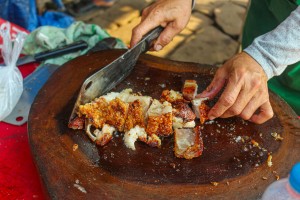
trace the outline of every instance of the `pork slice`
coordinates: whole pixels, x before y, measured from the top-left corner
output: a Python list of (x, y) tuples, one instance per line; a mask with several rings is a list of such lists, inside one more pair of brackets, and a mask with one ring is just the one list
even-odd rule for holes
[(202, 154), (203, 148), (203, 144), (201, 132), (199, 126), (198, 126), (194, 128), (184, 128), (180, 129), (176, 128), (174, 133), (175, 135), (175, 144), (174, 146), (175, 156), (179, 158), (191, 159), (197, 157), (198, 157)]
[(183, 87), (182, 92), (184, 99), (187, 99), (185, 100), (190, 101), (194, 99), (197, 94), (198, 86), (195, 80), (186, 80)]

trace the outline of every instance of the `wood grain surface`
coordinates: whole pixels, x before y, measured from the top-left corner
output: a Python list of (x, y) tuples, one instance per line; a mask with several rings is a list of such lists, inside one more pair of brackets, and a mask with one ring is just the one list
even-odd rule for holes
[[(274, 94), (269, 95), (276, 116), (260, 126), (235, 117), (227, 119), (220, 119), (204, 124), (202, 131), (205, 148), (201, 157), (191, 160), (180, 159), (175, 157), (173, 151), (173, 137), (163, 138), (162, 148), (152, 148), (140, 142), (136, 142), (136, 152), (126, 148), (122, 140), (122, 134), (118, 133), (106, 147), (99, 147), (92, 143), (82, 130), (72, 130), (67, 127), (67, 123), (82, 83), (87, 77), (112, 61), (125, 51), (119, 50), (109, 50), (79, 57), (67, 63), (57, 70), (39, 93), (32, 106), (29, 118), (28, 127), (30, 146), (46, 192), (49, 198), (54, 199), (218, 199), (258, 199), (267, 186), (275, 180), (275, 175), (286, 177), (293, 164), (300, 160), (300, 122), (296, 115), (284, 101)], [(212, 78), (216, 68), (199, 64), (178, 62), (163, 59), (148, 55), (142, 55), (130, 76), (113, 90), (119, 91), (125, 88), (132, 88), (134, 92), (138, 92), (158, 99), (163, 89), (181, 90), (185, 79), (196, 79), (199, 85), (199, 93), (207, 86)], [(284, 137), (284, 141), (275, 141), (271, 133), (275, 131)], [(273, 156), (273, 167), (268, 167), (266, 161), (269, 153)], [(252, 145), (251, 139), (259, 143), (259, 148)], [(78, 149), (73, 151), (73, 144), (78, 144)], [(218, 182), (217, 186), (213, 186), (212, 182)], [(209, 103), (214, 104), (216, 98)]]

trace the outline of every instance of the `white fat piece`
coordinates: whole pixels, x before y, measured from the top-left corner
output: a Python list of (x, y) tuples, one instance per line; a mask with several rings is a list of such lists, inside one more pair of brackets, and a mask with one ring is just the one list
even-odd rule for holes
[(208, 97), (204, 98), (197, 98), (193, 100), (192, 99), (192, 104), (193, 110), (196, 115), (197, 118), (200, 118), (200, 112), (199, 108), (203, 101), (209, 100), (208, 99)]
[(161, 103), (157, 100), (155, 98), (150, 107), (151, 108), (149, 108), (147, 113), (149, 117), (154, 116), (152, 117), (158, 116), (172, 112), (172, 105), (168, 102), (166, 101), (162, 103)]
[(194, 120), (192, 121), (190, 121), (183, 124), (183, 128), (194, 128), (195, 126), (196, 125)]
[(192, 121), (191, 121), (184, 123), (183, 119), (182, 118), (173, 116), (172, 122), (173, 129), (180, 128), (194, 128), (195, 126), (196, 125), (194, 120)]
[(139, 138), (141, 141), (143, 137), (145, 139), (147, 138), (147, 134), (144, 128), (142, 128), (137, 125), (133, 128), (126, 132), (125, 131), (124, 137), (123, 139), (126, 147), (131, 149), (134, 150), (135, 150), (135, 143), (138, 138)]
[(133, 95), (129, 95), (128, 100), (127, 98), (127, 103), (130, 103), (136, 101), (134, 100), (138, 100), (140, 101), (143, 108), (143, 113), (146, 113), (149, 108), (151, 103), (152, 97), (148, 96), (143, 96)]
[(175, 101), (178, 100), (182, 99), (183, 98), (181, 93), (177, 91), (171, 90), (170, 91), (170, 95), (169, 95), (171, 99)]
[(132, 90), (133, 89), (128, 88), (126, 89), (125, 89), (122, 91), (121, 92), (118, 97), (118, 98), (124, 102), (127, 102), (129, 97), (131, 96)]
[(103, 126), (101, 131), (98, 129), (95, 130), (94, 133), (96, 136), (96, 140), (101, 140), (101, 138), (102, 138), (106, 135), (112, 136), (113, 134), (116, 130), (114, 127), (107, 124), (103, 124), (105, 125)]
[(120, 92), (111, 92), (105, 95), (101, 96), (101, 97), (105, 99), (108, 103), (116, 98), (118, 98), (123, 101), (126, 102), (128, 98), (131, 94), (132, 93), (132, 89), (124, 89), (124, 90), (119, 93)]

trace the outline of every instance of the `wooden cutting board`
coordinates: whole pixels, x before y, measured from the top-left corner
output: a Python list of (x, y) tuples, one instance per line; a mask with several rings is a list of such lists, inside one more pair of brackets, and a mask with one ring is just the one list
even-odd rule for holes
[[(191, 160), (180, 159), (175, 157), (173, 151), (173, 137), (163, 139), (161, 148), (152, 148), (140, 142), (136, 142), (136, 152), (126, 148), (122, 140), (122, 134), (118, 134), (106, 147), (99, 147), (92, 143), (82, 130), (72, 130), (67, 127), (67, 123), (82, 83), (90, 75), (112, 61), (125, 51), (119, 50), (109, 50), (79, 57), (67, 63), (57, 70), (39, 93), (32, 106), (29, 118), (28, 127), (30, 146), (46, 192), (51, 199), (225, 199), (255, 199), (259, 198), (267, 186), (275, 180), (275, 174), (285, 178), (293, 165), (300, 160), (300, 123), (298, 118), (291, 108), (281, 99), (273, 94), (269, 94), (275, 115), (272, 119), (260, 126), (235, 117), (227, 119), (219, 119), (206, 123), (203, 127), (202, 131), (204, 143), (204, 151), (201, 157)], [(119, 91), (125, 88), (132, 88), (134, 92), (138, 92), (158, 98), (164, 89), (180, 90), (186, 79), (196, 79), (199, 85), (199, 93), (210, 83), (216, 68), (199, 64), (171, 61), (148, 55), (142, 55), (130, 76), (113, 90)], [(275, 132), (280, 133), (284, 141), (277, 141), (270, 135)], [(266, 161), (269, 153), (272, 157), (273, 167), (268, 167)], [(73, 151), (73, 144), (78, 144), (78, 149)], [(258, 143), (259, 147), (253, 146), (253, 141)]]

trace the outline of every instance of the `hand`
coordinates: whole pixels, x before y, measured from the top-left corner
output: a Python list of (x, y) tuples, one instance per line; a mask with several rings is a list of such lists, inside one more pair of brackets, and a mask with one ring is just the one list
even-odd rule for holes
[(225, 85), (225, 88), (216, 104), (213, 106), (208, 114), (209, 119), (213, 119), (218, 117), (225, 118), (231, 117), (237, 115), (246, 120), (259, 124), (263, 123), (273, 117), (273, 111), (269, 99), (267, 83), (267, 77), (261, 66), (250, 56), (247, 53), (243, 52), (238, 54), (229, 60), (221, 67), (217, 71), (210, 85), (198, 96), (205, 97), (214, 98)]
[(141, 23), (134, 28), (132, 32), (132, 36), (130, 44), (131, 48), (138, 43), (142, 38), (146, 34), (153, 29), (159, 26), (165, 27), (165, 28), (156, 41), (154, 45), (154, 50), (159, 51), (170, 42), (171, 42), (174, 36), (182, 31), (187, 24), (191, 15), (192, 0), (157, 0), (156, 2), (143, 10), (142, 14)]

